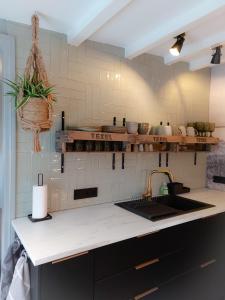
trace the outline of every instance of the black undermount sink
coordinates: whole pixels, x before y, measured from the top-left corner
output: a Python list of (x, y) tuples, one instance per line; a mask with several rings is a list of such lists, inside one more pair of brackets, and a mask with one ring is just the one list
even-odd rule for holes
[(212, 205), (175, 195), (165, 195), (167, 196), (154, 197), (150, 199), (142, 199), (125, 202), (118, 203), (114, 204), (129, 211), (148, 219), (152, 221), (156, 221), (175, 216), (208, 208), (215, 206)]

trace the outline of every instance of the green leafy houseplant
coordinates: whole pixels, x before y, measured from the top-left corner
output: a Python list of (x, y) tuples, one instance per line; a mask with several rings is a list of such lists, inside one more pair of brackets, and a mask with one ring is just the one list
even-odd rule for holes
[(6, 94), (13, 97), (15, 100), (15, 105), (16, 109), (18, 109), (25, 105), (25, 104), (29, 102), (30, 99), (35, 98), (39, 98), (46, 99), (50, 96), (51, 96), (51, 100), (56, 101), (55, 97), (54, 96), (54, 86), (46, 86), (43, 81), (32, 78), (27, 78), (24, 76), (18, 76), (17, 81), (11, 81), (7, 79), (3, 81), (6, 84), (11, 88), (11, 91), (7, 92)]

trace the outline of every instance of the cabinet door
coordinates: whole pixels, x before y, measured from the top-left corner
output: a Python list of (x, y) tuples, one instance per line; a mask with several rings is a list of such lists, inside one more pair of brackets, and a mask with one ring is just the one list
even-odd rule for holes
[(93, 260), (91, 254), (85, 254), (78, 257), (71, 259), (52, 264), (51, 263), (41, 266), (40, 273), (40, 300), (60, 300), (64, 299), (69, 300), (73, 300), (77, 299), (82, 300), (93, 300)]

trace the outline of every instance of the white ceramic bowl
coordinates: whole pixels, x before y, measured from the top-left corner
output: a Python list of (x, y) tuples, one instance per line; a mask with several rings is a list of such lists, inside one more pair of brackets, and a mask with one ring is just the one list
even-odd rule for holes
[(138, 123), (136, 122), (126, 122), (126, 125), (128, 133), (132, 134), (136, 134), (138, 130)]

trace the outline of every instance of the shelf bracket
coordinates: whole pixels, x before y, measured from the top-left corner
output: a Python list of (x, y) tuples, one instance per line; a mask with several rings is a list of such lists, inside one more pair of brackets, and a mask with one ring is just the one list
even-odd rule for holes
[(113, 153), (112, 156), (112, 169), (115, 170), (115, 153)]
[(169, 154), (170, 153), (166, 152), (166, 167), (168, 167), (169, 163)]
[(125, 153), (122, 153), (122, 168), (124, 171), (125, 167)]
[(196, 167), (197, 163), (197, 152), (195, 152), (194, 155), (194, 164)]
[(61, 153), (61, 173), (64, 173), (64, 153)]
[[(63, 110), (61, 113), (61, 130), (64, 131), (65, 127), (65, 113)], [(64, 173), (64, 153), (61, 153), (61, 173)]]
[(162, 165), (162, 154), (163, 153), (159, 152), (159, 167), (163, 166)]

